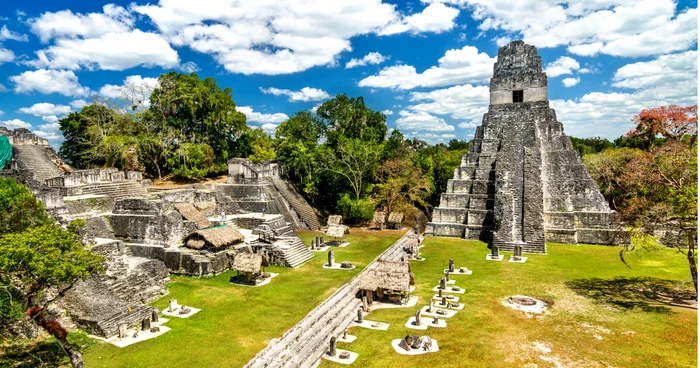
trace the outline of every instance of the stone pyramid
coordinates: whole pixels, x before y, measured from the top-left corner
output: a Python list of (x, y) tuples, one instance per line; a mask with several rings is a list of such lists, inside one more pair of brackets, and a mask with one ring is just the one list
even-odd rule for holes
[(571, 143), (548, 100), (547, 77), (542, 68), (542, 61), (535, 47), (520, 41), (515, 41), (499, 49), (490, 86), (490, 107), (469, 145), (469, 149), (447, 186), (447, 192), (442, 194), (439, 207), (434, 209), (432, 219), (426, 229), (426, 235), (458, 237), (486, 241), (506, 250), (511, 250), (519, 243), (525, 252), (545, 253), (545, 242), (607, 244), (630, 243), (629, 234), (619, 226), (615, 212), (611, 210)]

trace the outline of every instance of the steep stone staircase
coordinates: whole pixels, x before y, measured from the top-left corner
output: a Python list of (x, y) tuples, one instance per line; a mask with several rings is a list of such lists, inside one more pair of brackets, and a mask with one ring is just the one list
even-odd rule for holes
[(287, 183), (278, 178), (273, 178), (272, 182), (276, 189), (281, 193), (285, 200), (289, 203), (300, 218), (310, 230), (316, 230), (320, 229), (320, 223), (312, 207), (302, 198), (298, 194), (293, 192), (289, 187)]
[(305, 245), (302, 240), (297, 237), (290, 237), (286, 238), (278, 238), (278, 241), (284, 242), (286, 246), (282, 247), (282, 251), (284, 258), (286, 262), (289, 267), (297, 267), (309, 260), (314, 256)]
[(47, 152), (48, 147), (39, 145), (17, 145), (13, 147), (15, 158), (20, 168), (32, 172), (35, 180), (42, 184), (47, 179), (63, 175), (63, 171), (56, 166), (51, 160)]

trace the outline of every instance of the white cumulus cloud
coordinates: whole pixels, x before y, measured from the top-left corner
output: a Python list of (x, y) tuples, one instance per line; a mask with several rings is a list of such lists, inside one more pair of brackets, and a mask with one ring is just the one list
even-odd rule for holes
[(432, 3), (425, 8), (419, 13), (405, 16), (390, 24), (379, 32), (380, 35), (390, 35), (407, 32), (416, 33), (430, 32), (439, 33), (453, 29), (455, 25), (454, 21), (459, 14), (459, 10), (455, 8), (446, 6), (440, 3)]
[(452, 49), (447, 51), (444, 56), (439, 59), (437, 66), (433, 66), (421, 73), (417, 73), (415, 67), (403, 64), (384, 68), (378, 74), (367, 77), (361, 80), (358, 85), (362, 87), (379, 87), (388, 88), (411, 89), (418, 87), (436, 87), (467, 83), (480, 83), (491, 77), (496, 59), (489, 56), (485, 53), (480, 53), (476, 47), (467, 45), (460, 49)]
[(15, 84), (14, 91), (17, 93), (29, 93), (35, 91), (45, 94), (58, 93), (67, 96), (78, 96), (87, 94), (89, 89), (78, 84), (78, 77), (70, 70), (58, 70), (38, 69), (40, 70), (27, 71), (15, 76), (8, 78)]
[(3, 25), (3, 26), (0, 30), (0, 41), (7, 40), (11, 40), (23, 42), (29, 41), (27, 35), (18, 33), (12, 31), (7, 28), (7, 25)]
[(11, 129), (20, 128), (32, 129), (32, 125), (24, 121), (17, 119), (12, 119), (10, 120), (0, 121), (0, 126), (3, 126)]
[(410, 130), (440, 132), (451, 131), (455, 130), (454, 126), (446, 123), (444, 119), (424, 112), (415, 112), (403, 110), (399, 112), (399, 117), (396, 121), (396, 125), (398, 129), (408, 131)]
[(302, 101), (306, 102), (311, 101), (318, 101), (330, 98), (331, 96), (325, 91), (321, 89), (306, 87), (303, 88), (299, 91), (294, 91), (287, 89), (280, 89), (273, 87), (265, 89), (266, 88), (260, 88), (261, 92), (268, 94), (272, 94), (276, 96), (285, 95), (289, 97), (289, 101), (293, 102)]
[(62, 68), (76, 70), (81, 68), (119, 71), (138, 66), (172, 68), (178, 66), (179, 62), (178, 54), (162, 36), (158, 34), (146, 32), (137, 29), (130, 32), (116, 33), (105, 33), (96, 38), (82, 39), (58, 39), (54, 45), (36, 52), (38, 59), (31, 63), (38, 67)]
[(253, 108), (249, 106), (237, 106), (236, 110), (244, 114), (248, 122), (267, 123), (280, 123), (290, 118), (284, 113), (276, 113), (270, 114), (257, 112), (253, 111)]
[(361, 59), (353, 58), (345, 64), (345, 68), (348, 69), (356, 67), (363, 66), (370, 64), (379, 64), (387, 60), (389, 58), (384, 56), (378, 52), (370, 52)]
[(577, 85), (580, 81), (580, 77), (574, 77), (576, 78), (571, 77), (569, 78), (564, 78), (562, 81), (563, 85), (567, 88), (573, 87), (573, 86)]
[(18, 109), (18, 112), (25, 114), (30, 114), (36, 116), (64, 115), (71, 111), (71, 107), (66, 105), (57, 105), (50, 103), (38, 103), (29, 107), (25, 107)]
[(544, 70), (548, 77), (555, 77), (566, 74), (571, 74), (575, 71), (580, 69), (580, 64), (574, 59), (570, 57), (566, 56), (562, 56), (553, 62), (546, 65), (545, 70)]
[(104, 5), (102, 13), (75, 14), (69, 10), (65, 10), (57, 12), (47, 12), (38, 17), (32, 18), (28, 20), (31, 32), (37, 35), (43, 43), (48, 43), (51, 39), (65, 37), (72, 38), (80, 36), (86, 38), (95, 38), (108, 33), (117, 33), (130, 31), (134, 23), (134, 15), (124, 8), (113, 4)]
[(590, 56), (600, 53), (617, 56), (637, 57), (670, 53), (689, 49), (697, 43), (697, 22), (698, 16), (696, 8), (688, 8), (677, 11), (677, 2), (673, 0), (612, 0), (590, 1), (569, 0), (559, 1), (522, 0), (515, 2), (508, 0), (437, 0), (437, 2), (449, 3), (470, 8), (474, 19), (479, 22), (478, 29), (483, 32), (492, 30), (504, 31), (538, 47), (549, 47), (568, 46), (568, 51), (581, 56)]

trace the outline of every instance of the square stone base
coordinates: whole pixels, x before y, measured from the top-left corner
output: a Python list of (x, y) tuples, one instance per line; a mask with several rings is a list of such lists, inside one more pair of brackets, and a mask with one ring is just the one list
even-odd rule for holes
[(187, 318), (199, 312), (201, 309), (196, 308), (188, 306), (187, 306), (190, 310), (190, 312), (186, 314), (179, 314), (180, 308), (182, 308), (182, 305), (178, 305), (178, 308), (173, 311), (174, 312), (169, 312), (167, 308), (161, 311), (162, 314), (173, 317), (183, 318)]
[(359, 354), (353, 352), (347, 351), (349, 353), (349, 357), (350, 358), (344, 359), (339, 358), (339, 356), (342, 352), (346, 352), (346, 350), (338, 349), (336, 349), (336, 355), (334, 356), (329, 356), (327, 352), (323, 354), (323, 359), (325, 359), (336, 363), (349, 365), (353, 363), (357, 358)]
[(519, 260), (515, 260), (513, 256), (509, 257), (509, 261), (507, 262), (521, 263), (525, 263), (527, 261), (528, 257), (520, 257), (520, 259)]
[(489, 255), (486, 255), (486, 260), (493, 261), (503, 261), (504, 257), (502, 254), (497, 257), (499, 258), (492, 258), (491, 254), (487, 254)]

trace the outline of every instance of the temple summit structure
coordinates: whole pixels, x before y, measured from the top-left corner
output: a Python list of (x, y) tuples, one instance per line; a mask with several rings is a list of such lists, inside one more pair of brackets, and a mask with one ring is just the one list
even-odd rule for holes
[(548, 100), (548, 81), (536, 48), (521, 41), (515, 41), (499, 49), (490, 84), (490, 107), (469, 146), (468, 153), (462, 157), (461, 165), (455, 169), (454, 178), (448, 181), (446, 193), (441, 194), (440, 205), (434, 209), (432, 219), (426, 229), (426, 235), (457, 237), (487, 241), (502, 250), (511, 250), (519, 244), (525, 252), (545, 253), (545, 242), (604, 244), (624, 244), (630, 242), (629, 233), (619, 225), (615, 211), (611, 210), (571, 143)]

